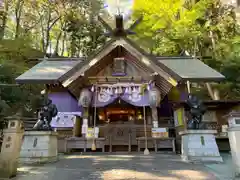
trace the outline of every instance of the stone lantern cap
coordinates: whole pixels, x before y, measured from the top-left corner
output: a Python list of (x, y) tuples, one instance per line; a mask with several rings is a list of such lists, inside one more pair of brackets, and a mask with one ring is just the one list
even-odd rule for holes
[(236, 117), (240, 117), (240, 111), (232, 111), (228, 114), (223, 116), (223, 118)]
[(20, 120), (21, 118), (21, 114), (20, 113), (16, 113), (16, 114), (12, 116), (8, 116), (3, 119), (10, 120)]

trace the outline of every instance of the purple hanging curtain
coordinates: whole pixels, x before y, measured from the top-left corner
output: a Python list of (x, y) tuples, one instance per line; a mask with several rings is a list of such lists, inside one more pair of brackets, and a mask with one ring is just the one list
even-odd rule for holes
[(96, 103), (96, 107), (104, 107), (114, 102), (118, 97), (118, 95), (112, 95), (100, 93), (97, 93), (97, 99), (96, 97), (96, 93), (93, 93), (92, 104), (93, 107), (95, 107), (95, 103)]
[[(147, 92), (146, 92), (142, 95), (135, 95), (137, 96), (127, 94), (125, 93), (119, 97), (122, 99), (122, 100), (132, 105), (139, 107), (147, 106), (151, 105), (149, 103), (149, 97)], [(130, 97), (131, 95), (131, 99)]]
[(57, 106), (58, 112), (71, 112), (78, 113), (78, 115), (81, 114), (82, 110), (82, 109), (78, 104), (78, 102), (70, 93), (66, 92), (53, 92), (55, 93), (51, 93), (48, 95), (49, 99), (51, 99), (53, 104), (55, 104)]
[[(124, 101), (132, 105), (140, 107), (147, 106), (149, 106), (149, 102), (148, 93), (143, 94), (145, 95), (136, 96), (132, 96), (130, 99), (130, 95), (125, 93), (126, 94), (120, 95), (110, 95), (106, 93), (98, 93), (96, 101), (96, 107), (104, 107), (114, 102), (117, 98), (121, 98)], [(95, 101), (96, 95), (97, 94), (93, 93), (92, 106), (95, 107)]]

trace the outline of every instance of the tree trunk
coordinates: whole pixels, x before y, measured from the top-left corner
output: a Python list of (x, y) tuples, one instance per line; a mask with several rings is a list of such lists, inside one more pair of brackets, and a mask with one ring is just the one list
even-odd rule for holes
[(62, 31), (58, 34), (57, 39), (56, 45), (54, 51), (54, 55), (58, 55), (59, 49), (59, 45), (60, 39), (62, 35)]
[(40, 22), (41, 26), (41, 37), (42, 35), (41, 40), (42, 50), (44, 54), (46, 54), (45, 45), (45, 34), (44, 29), (43, 20), (40, 21), (41, 23)]
[(50, 28), (51, 14), (51, 10), (49, 6), (48, 13), (47, 26), (45, 34), (46, 35), (45, 38), (45, 42), (44, 47), (45, 45), (44, 49), (45, 49), (44, 53), (46, 54), (47, 53), (47, 49), (49, 45), (50, 39), (50, 32), (51, 28)]
[(66, 42), (65, 41), (67, 36), (66, 32), (64, 32), (63, 39), (62, 38), (62, 43), (61, 56), (65, 55), (64, 54), (65, 48), (65, 44)]
[(213, 33), (211, 30), (210, 32), (209, 32), (212, 43), (213, 50), (215, 53), (216, 45)]
[(1, 11), (2, 24), (0, 26), (0, 39), (3, 39), (5, 34), (6, 25), (8, 16), (9, 4), (8, 0), (4, 0), (4, 9), (2, 13)]
[(71, 56), (74, 57), (75, 57), (76, 53), (76, 39), (74, 34), (72, 34), (71, 37)]
[(20, 27), (20, 24), (22, 11), (23, 7), (24, 1), (20, 0), (18, 0), (16, 4), (15, 13), (16, 22), (15, 35), (15, 39), (17, 39), (19, 37), (21, 25)]

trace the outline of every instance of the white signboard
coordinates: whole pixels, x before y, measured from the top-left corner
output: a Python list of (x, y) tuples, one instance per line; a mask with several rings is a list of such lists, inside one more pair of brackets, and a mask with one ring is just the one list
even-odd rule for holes
[(76, 116), (71, 113), (65, 112), (58, 112), (57, 116), (53, 118), (50, 124), (53, 128), (72, 128), (74, 125), (76, 120)]
[(165, 128), (152, 128), (152, 132), (167, 132), (167, 129)]

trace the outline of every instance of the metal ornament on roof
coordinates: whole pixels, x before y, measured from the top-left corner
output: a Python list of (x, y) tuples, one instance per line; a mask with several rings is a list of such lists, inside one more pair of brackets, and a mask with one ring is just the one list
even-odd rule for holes
[(78, 104), (83, 107), (89, 107), (91, 103), (92, 98), (92, 94), (86, 87), (85, 89), (81, 89), (83, 90), (81, 91)]
[(133, 29), (142, 21), (142, 17), (138, 18), (136, 21), (131, 24), (130, 24), (129, 28), (125, 29), (124, 26), (124, 20), (128, 18), (131, 14), (131, 10), (134, 2), (133, 0), (105, 0), (105, 4), (104, 7), (108, 12), (109, 15), (115, 18), (115, 23), (114, 27), (109, 24), (113, 24), (104, 20), (104, 17), (98, 16), (98, 19), (102, 24), (108, 31), (108, 32), (104, 34), (109, 37), (123, 37), (128, 35), (135, 34), (135, 32), (133, 32)]

